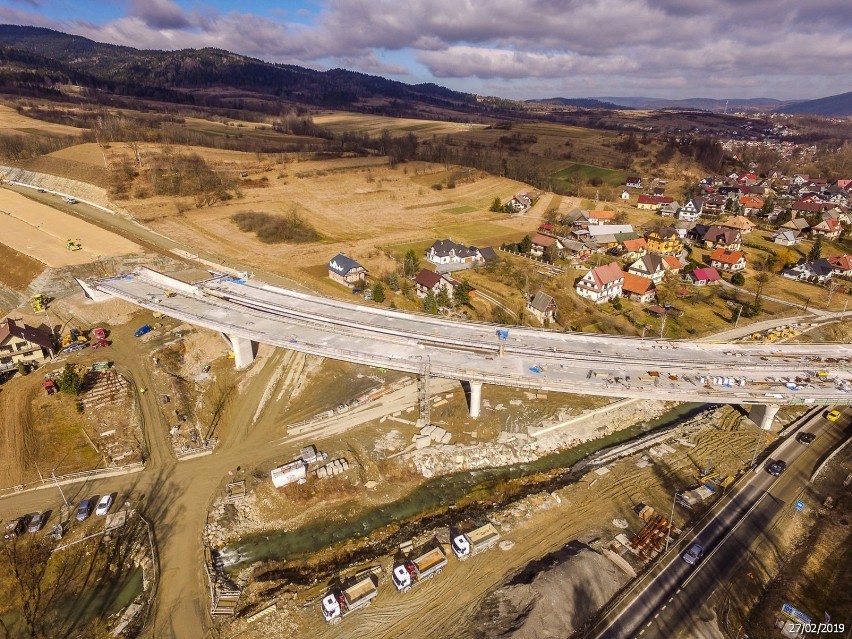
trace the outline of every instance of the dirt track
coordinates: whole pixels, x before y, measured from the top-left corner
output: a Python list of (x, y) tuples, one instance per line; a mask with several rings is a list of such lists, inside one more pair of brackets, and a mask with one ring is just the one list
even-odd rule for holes
[[(4, 244), (49, 266), (56, 267), (90, 263), (100, 258), (141, 252), (141, 248), (136, 244), (98, 227), (76, 219), (64, 213), (5, 188), (0, 191), (0, 235)], [(75, 239), (83, 245), (81, 250), (71, 251), (66, 248), (67, 239)]]

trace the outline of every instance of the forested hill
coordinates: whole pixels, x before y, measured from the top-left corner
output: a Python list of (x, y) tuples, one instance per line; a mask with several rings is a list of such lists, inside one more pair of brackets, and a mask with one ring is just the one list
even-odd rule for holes
[(293, 65), (275, 64), (213, 48), (172, 51), (143, 50), (103, 43), (43, 28), (8, 25), (0, 25), (0, 59), (10, 64), (4, 64), (0, 76), (4, 88), (34, 90), (41, 75), (44, 87), (64, 79), (86, 87), (113, 91), (121, 95), (206, 103), (275, 98), (314, 106), (335, 107), (361, 105), (364, 110), (410, 109), (416, 105), (462, 111), (478, 110), (475, 96), (451, 90), (431, 83), (414, 85), (342, 69), (318, 71)]

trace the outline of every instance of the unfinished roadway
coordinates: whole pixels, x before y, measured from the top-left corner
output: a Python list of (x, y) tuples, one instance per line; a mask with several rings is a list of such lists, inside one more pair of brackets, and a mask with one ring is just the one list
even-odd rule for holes
[(370, 366), (469, 382), (472, 414), (477, 416), (482, 384), (604, 396), (774, 406), (785, 404), (852, 404), (852, 346), (841, 344), (776, 345), (657, 340), (561, 332), (511, 327), (507, 339), (499, 339), (497, 325), (453, 321), (433, 316), (404, 313), (287, 290), (250, 279), (222, 276), (190, 284), (146, 268), (139, 268), (131, 273), (87, 282), (84, 287), (93, 299), (113, 296), (183, 321), (225, 334), (231, 342), (239, 368), (251, 363), (253, 344), (259, 343)]

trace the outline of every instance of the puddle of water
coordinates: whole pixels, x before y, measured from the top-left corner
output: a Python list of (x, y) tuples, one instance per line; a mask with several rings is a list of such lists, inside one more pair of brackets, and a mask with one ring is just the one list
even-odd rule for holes
[[(434, 512), (475, 492), (488, 493), (489, 489), (504, 481), (551, 470), (570, 467), (593, 454), (651, 432), (671, 428), (710, 408), (709, 404), (685, 403), (678, 406), (652, 421), (638, 424), (610, 435), (528, 463), (452, 474), (429, 480), (399, 500), (364, 512), (355, 504), (347, 506), (339, 514), (340, 519), (315, 522), (292, 531), (263, 533), (248, 536), (222, 550), (225, 568), (230, 572), (257, 561), (289, 559), (294, 560), (303, 559), (323, 548), (348, 539), (356, 539), (388, 524), (403, 522), (422, 513)], [(543, 486), (536, 486), (535, 491), (542, 490)]]

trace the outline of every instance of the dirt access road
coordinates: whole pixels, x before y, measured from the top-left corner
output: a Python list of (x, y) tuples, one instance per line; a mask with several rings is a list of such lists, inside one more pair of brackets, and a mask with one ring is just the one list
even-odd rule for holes
[[(344, 430), (411, 406), (417, 397), (412, 385), (367, 406), (330, 419), (313, 422), (299, 434), (283, 438), (285, 428), (273, 417), (279, 413), (277, 400), (269, 402), (255, 419), (260, 403), (270, 384), (274, 386), (269, 396), (286, 398), (298, 380), (295, 376), (277, 375), (282, 367), (301, 366), (300, 355), (291, 351), (277, 350), (266, 360), (255, 365), (262, 367), (246, 384), (238, 402), (234, 402), (227, 417), (232, 426), (213, 454), (179, 462), (175, 458), (168, 433), (168, 424), (154, 393), (138, 394), (142, 414), (147, 460), (146, 470), (138, 474), (76, 484), (63, 489), (72, 504), (90, 495), (118, 491), (118, 504), (127, 499), (152, 522), (159, 556), (160, 577), (156, 601), (146, 636), (191, 639), (210, 636), (212, 624), (209, 612), (209, 593), (203, 566), (203, 531), (209, 506), (229, 477), (229, 471), (253, 466), (275, 456), (285, 462), (302, 444), (310, 442), (328, 428)], [(137, 389), (153, 387), (152, 367), (139, 354), (134, 341), (116, 339), (109, 355), (127, 369)], [(56, 509), (60, 496), (53, 487), (11, 496), (0, 500), (0, 515), (3, 519), (35, 510)]]

